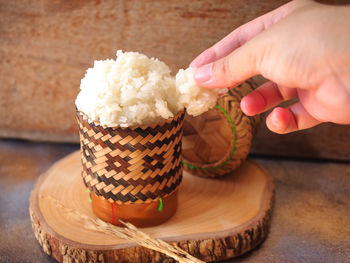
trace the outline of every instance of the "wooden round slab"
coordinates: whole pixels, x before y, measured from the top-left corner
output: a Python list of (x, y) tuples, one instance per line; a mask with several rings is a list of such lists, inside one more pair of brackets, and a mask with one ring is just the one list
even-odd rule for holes
[[(179, 190), (179, 206), (177, 212), (170, 220), (159, 226), (140, 229), (152, 237), (175, 243), (196, 257), (205, 261), (213, 261), (231, 258), (242, 254), (255, 247), (264, 240), (268, 232), (272, 206), (273, 192), (274, 187), (272, 178), (259, 166), (248, 159), (240, 168), (227, 177), (216, 179), (209, 179), (193, 176), (186, 172)], [(61, 262), (102, 262), (162, 262), (167, 257), (162, 254), (101, 232), (94, 231), (85, 226), (81, 218), (67, 215), (53, 200), (57, 200), (65, 207), (76, 211), (91, 218), (96, 218), (91, 209), (91, 204), (80, 174), (81, 173), (80, 152), (75, 152), (59, 161), (50, 168), (47, 173), (41, 176), (32, 192), (30, 200), (30, 214), (35, 235), (45, 252)]]

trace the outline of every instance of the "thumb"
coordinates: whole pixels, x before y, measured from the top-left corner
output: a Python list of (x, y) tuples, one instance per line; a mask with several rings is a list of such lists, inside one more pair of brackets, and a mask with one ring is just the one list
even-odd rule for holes
[(214, 62), (205, 65), (196, 69), (194, 77), (198, 85), (203, 87), (210, 88), (224, 88), (236, 86), (241, 83), (253, 76), (258, 74), (257, 66), (259, 58), (263, 57), (259, 49), (253, 47), (258, 45), (254, 45), (254, 41), (249, 41), (242, 46), (236, 49), (231, 53), (227, 56), (220, 59)]

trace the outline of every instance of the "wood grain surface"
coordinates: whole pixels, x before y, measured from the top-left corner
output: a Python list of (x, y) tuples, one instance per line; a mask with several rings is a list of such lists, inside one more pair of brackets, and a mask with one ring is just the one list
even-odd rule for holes
[[(179, 68), (186, 67), (190, 61), (202, 51), (219, 40), (238, 26), (287, 2), (283, 0), (260, 1), (256, 0), (246, 1), (197, 0), (193, 1), (179, 0), (164, 1), (150, 0), (144, 1), (130, 0), (126, 1), (100, 0), (93, 1), (35, 0), (30, 2), (17, 0), (10, 1), (0, 0), (0, 136), (4, 137), (63, 142), (78, 142), (77, 125), (74, 118), (74, 100), (79, 90), (80, 79), (84, 76), (86, 69), (92, 66), (94, 60), (114, 57), (117, 49), (133, 50), (157, 57), (169, 64), (174, 73)], [(260, 131), (253, 149), (253, 153), (292, 156), (322, 157), (349, 160), (350, 150), (348, 140), (344, 142), (342, 137), (328, 135), (345, 134), (348, 138), (350, 126), (339, 126), (326, 124), (321, 128), (291, 136), (280, 138), (265, 131)], [(304, 143), (313, 147), (305, 149), (296, 147)], [(322, 1), (330, 3), (350, 3), (350, 1)], [(281, 143), (270, 144), (276, 140)]]
[[(240, 255), (252, 249), (262, 242), (267, 237), (272, 209), (272, 201), (274, 189), (272, 178), (259, 166), (251, 161), (247, 161), (241, 168), (231, 175), (220, 179), (205, 179), (185, 173), (183, 181), (179, 191), (179, 206), (177, 212), (171, 219), (159, 226), (140, 229), (154, 238), (160, 238), (168, 242), (174, 243), (194, 256), (206, 261), (214, 261), (232, 258)], [(44, 251), (61, 262), (68, 262), (78, 260), (82, 262), (162, 262), (166, 259), (163, 254), (141, 247), (120, 238), (92, 229), (90, 220), (96, 218), (91, 209), (91, 204), (80, 174), (81, 168), (79, 150), (64, 158), (52, 166), (45, 175), (40, 177), (31, 195), (30, 204), (30, 214), (35, 235)]]

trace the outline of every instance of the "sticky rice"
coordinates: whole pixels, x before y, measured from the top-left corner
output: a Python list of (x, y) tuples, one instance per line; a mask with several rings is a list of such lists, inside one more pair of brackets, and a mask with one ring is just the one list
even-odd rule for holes
[(225, 90), (219, 90), (207, 89), (197, 86), (193, 77), (194, 69), (190, 68), (185, 70), (180, 69), (175, 78), (171, 75), (169, 67), (164, 63), (155, 58), (149, 58), (145, 55), (135, 52), (123, 52), (118, 49), (116, 60), (110, 59), (99, 61), (95, 61), (93, 67), (88, 69), (84, 77), (81, 81), (80, 92), (77, 97), (76, 102), (77, 109), (81, 111), (88, 116), (89, 120), (104, 126), (113, 127), (117, 126), (126, 127), (137, 125), (148, 124), (156, 122), (173, 117), (176, 113), (185, 108), (189, 114), (196, 116), (215, 106), (216, 101), (219, 93), (225, 92)]

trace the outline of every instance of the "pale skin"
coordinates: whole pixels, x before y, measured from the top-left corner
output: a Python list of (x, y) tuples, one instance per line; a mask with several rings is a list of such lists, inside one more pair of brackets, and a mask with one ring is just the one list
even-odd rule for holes
[[(196, 68), (195, 78), (198, 85), (208, 88), (217, 88), (234, 87), (251, 77), (260, 74), (269, 80), (241, 100), (241, 108), (244, 113), (250, 116), (255, 115), (274, 108), (266, 119), (267, 126), (271, 131), (282, 134), (309, 128), (324, 122), (331, 122), (339, 124), (350, 124), (350, 6), (336, 6), (324, 5), (308, 0), (296, 0), (288, 3), (236, 29), (223, 39), (202, 53), (189, 65)], [(294, 98), (298, 98), (297, 102), (286, 108), (278, 107), (280, 103)]]

